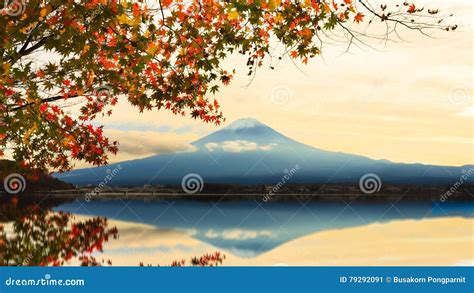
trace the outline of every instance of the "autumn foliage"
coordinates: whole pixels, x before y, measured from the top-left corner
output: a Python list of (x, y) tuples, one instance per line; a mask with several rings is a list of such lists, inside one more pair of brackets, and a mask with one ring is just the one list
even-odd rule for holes
[[(189, 266), (209, 266), (209, 267), (222, 265), (223, 262), (226, 257), (225, 255), (218, 251), (217, 251), (213, 253), (209, 253), (205, 254), (200, 257), (193, 257), (190, 262)], [(177, 267), (186, 266), (188, 265), (185, 259), (181, 259), (183, 260), (176, 260), (172, 262), (172, 263), (168, 265), (172, 267)], [(143, 262), (140, 262), (139, 265), (141, 266), (145, 266)], [(150, 264), (146, 265), (149, 266), (153, 266)]]
[(218, 96), (219, 88), (229, 84), (237, 72), (232, 68), (224, 68), (223, 61), (232, 54), (241, 54), (247, 57), (248, 74), (253, 75), (259, 66), (268, 65), (272, 44), (281, 44), (284, 49), (278, 57), (288, 57), (304, 63), (321, 54), (324, 42), (330, 34), (342, 33), (348, 48), (354, 42), (362, 43), (368, 38), (381, 39), (364, 33), (368, 25), (379, 21), (394, 29), (384, 31), (384, 37), (396, 32), (397, 27), (423, 32), (434, 29), (455, 30), (455, 26), (445, 24), (438, 16), (438, 10), (419, 7), (412, 3), (392, 1), (386, 5), (373, 5), (367, 0), (222, 0), (160, 0), (155, 1), (75, 0), (18, 0), (0, 10), (0, 20), (0, 157), (6, 149), (12, 150), (14, 159), (33, 169), (63, 171), (72, 168), (75, 161), (83, 161), (96, 165), (106, 164), (110, 155), (118, 152), (118, 144), (104, 136), (103, 128), (95, 122), (96, 118), (112, 114), (113, 107), (122, 99), (142, 111), (165, 109), (179, 115), (188, 115), (218, 125), (223, 119)]
[[(113, 265), (111, 260), (98, 259), (97, 255), (102, 252), (106, 243), (119, 237), (119, 233), (117, 227), (110, 227), (106, 218), (100, 217), (94, 217), (81, 221), (77, 221), (72, 214), (63, 212), (53, 212), (35, 205), (19, 208), (17, 199), (13, 197), (10, 202), (0, 204), (1, 209), (19, 213), (13, 222), (7, 223), (7, 228), (0, 222), (0, 266), (58, 266), (71, 265), (92, 266)], [(215, 252), (192, 258), (188, 264), (185, 260), (174, 261), (168, 266), (220, 266), (223, 262), (225, 255), (219, 252)], [(141, 261), (140, 266), (145, 266)]]
[[(4, 226), (0, 223), (0, 266), (61, 266), (77, 260), (83, 266), (98, 266), (104, 264), (112, 265), (109, 260), (97, 260), (93, 253), (102, 251), (105, 243), (118, 237), (118, 230), (114, 227), (108, 227), (107, 219), (99, 217), (93, 218), (83, 221), (74, 221), (73, 216), (67, 213), (44, 210), (37, 206), (33, 206), (26, 214), (16, 219), (7, 233)], [(11, 208), (15, 208), (16, 202), (14, 202)]]

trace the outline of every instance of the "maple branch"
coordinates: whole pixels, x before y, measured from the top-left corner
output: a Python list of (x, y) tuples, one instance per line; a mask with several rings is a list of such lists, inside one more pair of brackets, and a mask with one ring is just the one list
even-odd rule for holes
[(374, 15), (381, 19), (381, 21), (388, 21), (393, 22), (397, 24), (399, 24), (409, 29), (418, 31), (422, 34), (426, 36), (431, 37), (431, 36), (424, 32), (423, 29), (428, 28), (434, 28), (439, 29), (443, 28), (441, 26), (437, 26), (421, 23), (419, 24), (421, 25), (425, 25), (425, 27), (418, 27), (412, 26), (403, 21), (397, 19), (391, 18), (390, 19), (390, 15), (384, 15), (386, 14), (381, 15), (375, 11), (375, 10), (365, 3), (365, 0), (359, 0), (359, 2), (362, 5), (370, 12)]
[[(60, 95), (62, 96), (55, 96), (43, 99), (38, 103), (40, 104), (57, 101), (58, 100), (64, 99), (64, 96)], [(7, 107), (13, 107), (13, 108), (9, 109), (12, 111), (17, 111), (30, 106), (32, 105), (39, 104), (35, 102), (31, 102), (23, 105), (14, 107), (13, 106), (14, 105), (7, 105)], [(70, 99), (80, 97), (79, 95), (72, 95), (67, 97)]]

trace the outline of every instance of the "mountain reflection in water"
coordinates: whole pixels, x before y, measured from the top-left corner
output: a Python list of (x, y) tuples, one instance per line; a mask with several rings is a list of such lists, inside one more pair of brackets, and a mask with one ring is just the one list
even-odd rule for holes
[(133, 200), (129, 201), (112, 200), (108, 201), (76, 202), (61, 205), (55, 209), (75, 214), (107, 217), (108, 219), (150, 225), (163, 230), (188, 232), (192, 238), (214, 247), (228, 251), (235, 256), (242, 258), (254, 258), (260, 255), (295, 239), (320, 232), (362, 226), (374, 223), (385, 223), (397, 220), (414, 220), (458, 217), (472, 219), (474, 210), (474, 203), (424, 203), (406, 202), (394, 204), (390, 203), (353, 203), (349, 205), (342, 203), (320, 203), (310, 202), (305, 205), (301, 203), (259, 203), (251, 201), (243, 202), (223, 202), (219, 203), (188, 201), (145, 201)]

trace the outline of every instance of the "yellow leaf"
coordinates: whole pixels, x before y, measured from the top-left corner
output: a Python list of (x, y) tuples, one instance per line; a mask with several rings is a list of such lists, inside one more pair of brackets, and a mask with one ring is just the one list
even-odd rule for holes
[(324, 4), (324, 8), (326, 13), (330, 13), (331, 11), (329, 6), (325, 1)]
[(130, 22), (130, 20), (128, 16), (126, 16), (128, 15), (124, 13), (122, 14), (118, 17), (119, 22), (123, 24), (129, 24)]
[(51, 12), (52, 8), (50, 5), (48, 5), (46, 6), (40, 10), (40, 15), (39, 19), (41, 20)]
[(3, 68), (4, 72), (5, 75), (9, 75), (11, 66), (11, 64), (7, 62), (3, 64)]
[(95, 75), (93, 71), (91, 71), (88, 73), (88, 77), (86, 83), (87, 86), (91, 86), (94, 81)]
[(138, 27), (140, 24), (141, 20), (141, 16), (137, 17), (133, 19), (132, 19), (125, 13), (124, 13), (119, 16), (118, 17), (119, 22), (122, 24), (127, 24), (131, 26)]
[(46, 8), (42, 8), (44, 9), (41, 9), (40, 14), (40, 18), (44, 18), (47, 14), (48, 12)]
[(277, 13), (277, 14), (274, 19), (277, 24), (282, 22), (284, 18), (283, 17), (281, 14), (282, 13)]
[(269, 0), (268, 2), (270, 10), (274, 10), (279, 7), (282, 1), (283, 0)]
[(70, 143), (74, 143), (76, 141), (74, 137), (71, 135), (67, 135), (65, 140), (63, 140), (63, 144), (64, 146), (68, 146)]
[(83, 48), (83, 51), (82, 49), (81, 55), (83, 55), (87, 53), (90, 48), (90, 46), (86, 44)]
[(29, 129), (24, 135), (22, 139), (24, 144), (27, 144), (32, 133), (36, 130), (37, 130), (37, 124), (35, 123), (32, 128)]
[(150, 43), (148, 46), (147, 53), (153, 56), (154, 56), (158, 48), (154, 43)]
[(131, 21), (132, 26), (138, 27), (140, 24), (141, 20), (141, 16), (137, 16), (139, 17), (135, 17), (132, 22)]
[(228, 17), (230, 20), (234, 20), (238, 18), (239, 17), (239, 13), (236, 11), (232, 11), (228, 13)]
[(32, 96), (28, 94), (27, 96), (26, 94), (26, 97), (27, 103), (31, 103), (36, 101), (36, 99), (32, 97)]

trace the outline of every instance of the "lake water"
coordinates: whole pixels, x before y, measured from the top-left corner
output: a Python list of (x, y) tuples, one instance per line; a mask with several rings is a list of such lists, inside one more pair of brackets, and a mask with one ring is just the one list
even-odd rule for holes
[(94, 216), (101, 216), (109, 219), (109, 225), (118, 227), (119, 239), (108, 242), (100, 256), (112, 260), (114, 265), (137, 265), (141, 262), (154, 265), (166, 265), (175, 260), (188, 259), (218, 250), (226, 255), (223, 265), (438, 265), (473, 265), (473, 255), (474, 203), (354, 203), (322, 203), (312, 202), (305, 204), (297, 202), (259, 203), (253, 201), (243, 202), (153, 201), (132, 200), (128, 201), (114, 200), (109, 201), (75, 202), (60, 205), (54, 209), (71, 213), (78, 219)]

